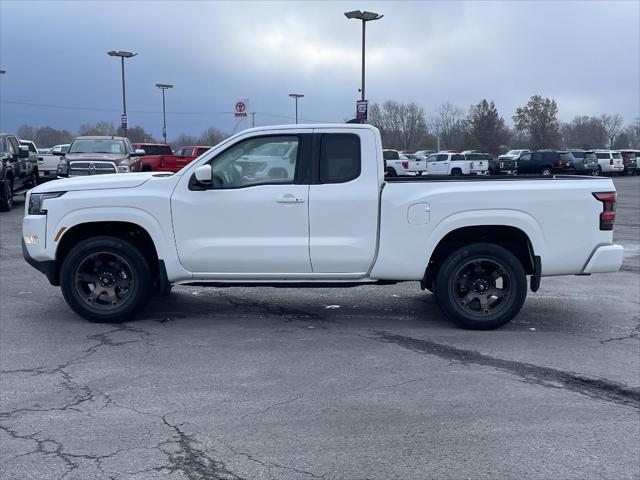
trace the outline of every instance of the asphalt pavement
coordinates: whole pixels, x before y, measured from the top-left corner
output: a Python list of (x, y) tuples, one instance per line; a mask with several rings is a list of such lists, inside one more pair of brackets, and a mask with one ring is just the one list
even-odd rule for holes
[(626, 247), (625, 263), (621, 272), (583, 277), (543, 278), (540, 291), (531, 293), (516, 320), (496, 331), (476, 332), (457, 329), (441, 315), (431, 296), (415, 283), (338, 289), (214, 288), (176, 287), (169, 298), (154, 300), (137, 321), (119, 325), (94, 325), (79, 318), (65, 305), (60, 292), (21, 258), (20, 235), (23, 200), (13, 212), (0, 214), (0, 473), (2, 479), (463, 479), (639, 479), (640, 469), (640, 177), (615, 178), (619, 196), (615, 239)]

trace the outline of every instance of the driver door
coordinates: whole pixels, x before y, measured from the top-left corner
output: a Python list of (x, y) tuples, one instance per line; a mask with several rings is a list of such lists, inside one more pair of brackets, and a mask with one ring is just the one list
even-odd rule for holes
[[(309, 222), (308, 205), (309, 181), (303, 177), (310, 160), (306, 152), (310, 152), (311, 130), (304, 134), (297, 130), (295, 135), (284, 133), (248, 137), (239, 141), (206, 162), (212, 165), (213, 186), (206, 189), (196, 181), (192, 168), (180, 181), (170, 201), (178, 256), (183, 267), (194, 274), (195, 279), (246, 279), (277, 278), (279, 274), (311, 274), (309, 251)], [(283, 148), (295, 146), (293, 154), (285, 158), (278, 154)]]

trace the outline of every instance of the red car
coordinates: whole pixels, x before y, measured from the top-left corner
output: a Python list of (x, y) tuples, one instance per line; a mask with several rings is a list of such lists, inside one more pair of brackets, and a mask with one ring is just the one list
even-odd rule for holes
[(180, 147), (173, 152), (168, 144), (160, 144), (138, 143), (134, 148), (140, 148), (145, 150), (146, 154), (141, 157), (141, 162), (140, 171), (154, 171), (177, 172), (198, 156), (212, 148), (208, 146), (188, 146)]

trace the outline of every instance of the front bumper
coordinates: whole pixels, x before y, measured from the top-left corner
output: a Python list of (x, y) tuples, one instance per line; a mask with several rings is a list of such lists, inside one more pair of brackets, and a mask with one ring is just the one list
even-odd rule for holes
[(45, 274), (50, 283), (55, 286), (59, 286), (59, 280), (57, 277), (57, 273), (56, 264), (55, 260), (51, 260), (41, 261), (35, 260), (30, 254), (25, 243), (24, 238), (22, 238), (21, 243), (23, 256), (26, 262), (30, 265), (35, 268), (42, 273)]
[(607, 245), (598, 247), (592, 255), (585, 268), (582, 272), (586, 274), (614, 272), (620, 270), (623, 262), (624, 248), (620, 245), (615, 244), (613, 245)]

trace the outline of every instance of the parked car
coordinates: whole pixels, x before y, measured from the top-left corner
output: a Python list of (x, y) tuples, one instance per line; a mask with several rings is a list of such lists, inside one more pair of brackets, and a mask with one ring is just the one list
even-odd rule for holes
[(57, 168), (61, 161), (60, 156), (67, 152), (70, 144), (60, 144), (62, 145), (57, 145), (49, 149), (46, 149), (46, 153), (38, 155), (38, 166), (39, 180), (44, 181), (58, 178), (57, 177)]
[(638, 157), (640, 157), (640, 150), (622, 150), (620, 152), (622, 156), (624, 169), (623, 170), (623, 175), (634, 175), (637, 173)]
[(18, 143), (19, 143), (21, 147), (26, 147), (29, 151), (29, 163), (35, 168), (36, 172), (36, 183), (39, 178), (38, 169), (38, 148), (34, 142), (30, 140), (26, 140), (18, 139)]
[(430, 155), (436, 152), (432, 150), (420, 150), (415, 152), (415, 155), (422, 160), (424, 160)]
[(624, 165), (622, 156), (620, 152), (608, 150), (596, 150), (595, 152), (598, 159), (599, 169), (599, 174), (607, 174), (612, 175), (616, 173), (620, 173), (624, 171)]
[[(328, 126), (278, 126), (258, 128), (239, 133), (203, 155), (177, 175), (157, 175), (152, 172), (61, 180), (40, 185), (28, 193), (22, 235), (24, 259), (60, 287), (67, 304), (82, 317), (95, 322), (124, 322), (145, 306), (155, 289), (166, 295), (172, 283), (321, 287), (325, 284), (351, 286), (413, 281), (430, 290), (444, 314), (465, 328), (490, 329), (504, 325), (518, 313), (525, 301), (529, 275), (531, 290), (537, 291), (541, 277), (618, 271), (623, 261), (623, 247), (613, 243), (616, 194), (612, 179), (576, 176), (537, 178), (486, 177), (481, 181), (464, 177), (432, 179), (428, 176), (384, 178), (380, 131), (367, 124), (341, 124)], [(296, 177), (267, 182), (238, 175), (240, 162), (265, 142), (297, 142), (302, 153), (295, 158)], [(276, 157), (264, 157), (266, 162), (279, 161)]]
[(513, 175), (517, 174), (517, 158), (512, 158), (508, 156), (503, 155), (498, 157), (491, 156), (489, 160), (489, 171), (491, 175)]
[(576, 174), (583, 175), (599, 175), (598, 160), (594, 150), (571, 149), (571, 152), (574, 158), (574, 162), (573, 162)]
[(570, 151), (556, 150), (540, 150), (523, 154), (517, 160), (517, 174), (538, 174), (542, 175), (563, 174), (570, 174), (575, 173), (574, 164), (574, 158)]
[(483, 154), (478, 154), (479, 159), (475, 160), (467, 159), (464, 155), (456, 153), (449, 153), (439, 152), (428, 157), (426, 161), (428, 175), (451, 175), (455, 176), (470, 175), (484, 175), (488, 173), (488, 163)]
[(514, 161), (516, 160), (522, 155), (530, 152), (530, 150), (524, 149), (512, 149), (514, 150), (509, 150), (506, 154), (500, 155), (498, 157), (498, 161)]
[(385, 173), (388, 176), (409, 176), (420, 175), (426, 172), (426, 164), (424, 160), (416, 156), (410, 158), (393, 149), (383, 149), (383, 153)]
[(111, 136), (82, 136), (74, 139), (66, 153), (54, 152), (54, 155), (63, 157), (57, 168), (57, 177), (67, 177), (116, 173), (128, 173), (140, 170), (140, 156), (144, 155), (144, 150), (135, 150), (128, 138)]
[(145, 151), (145, 155), (140, 157), (140, 171), (154, 171), (177, 172), (192, 160), (185, 156), (179, 156), (174, 154), (169, 144), (137, 143), (133, 145), (135, 149), (140, 149)]
[(0, 211), (8, 211), (13, 208), (13, 196), (23, 193), (37, 185), (37, 164), (31, 160), (28, 146), (24, 145), (20, 145), (18, 138), (14, 135), (4, 133), (0, 135)]

